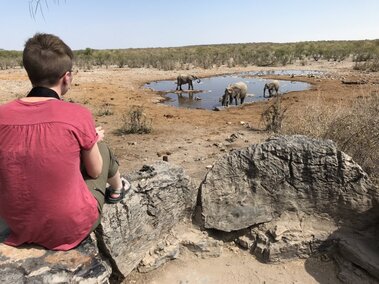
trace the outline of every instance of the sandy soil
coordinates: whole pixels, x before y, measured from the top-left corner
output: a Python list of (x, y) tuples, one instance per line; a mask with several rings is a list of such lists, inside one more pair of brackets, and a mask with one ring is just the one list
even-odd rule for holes
[[(217, 112), (208, 110), (190, 109), (180, 109), (160, 104), (162, 97), (150, 90), (142, 87), (146, 82), (167, 79), (174, 79), (178, 73), (189, 72), (184, 70), (164, 71), (150, 69), (106, 68), (91, 70), (87, 72), (80, 70), (75, 74), (73, 87), (65, 99), (84, 104), (93, 111), (97, 124), (106, 129), (106, 140), (114, 150), (121, 163), (121, 172), (126, 173), (140, 169), (142, 165), (151, 163), (167, 155), (169, 162), (181, 165), (198, 185), (207, 173), (207, 166), (212, 164), (219, 156), (230, 150), (261, 142), (271, 134), (262, 131), (261, 114), (269, 102), (261, 102)], [(180, 258), (151, 273), (141, 275), (135, 272), (125, 281), (132, 283), (224, 283), (232, 281), (239, 283), (336, 283), (334, 267), (331, 263), (324, 263), (316, 259), (295, 261), (276, 265), (267, 265), (259, 263), (253, 256), (241, 251), (225, 250), (223, 257), (212, 259), (198, 259), (189, 253), (184, 253)], [(288, 108), (288, 116), (292, 111), (301, 109), (303, 105), (317, 99), (317, 95), (322, 94), (326, 103), (333, 104), (343, 102), (348, 102), (357, 97), (377, 89), (378, 75), (360, 73), (353, 71), (351, 62), (314, 62), (304, 66), (291, 65), (284, 68), (267, 68), (265, 69), (322, 70), (330, 72), (328, 76), (319, 78), (297, 77), (293, 78), (281, 76), (280, 79), (304, 81), (311, 83), (313, 87), (310, 91), (288, 93), (284, 97), (283, 102)], [(31, 86), (23, 69), (0, 70), (0, 103), (25, 95)], [(115, 135), (114, 131), (121, 127), (123, 117), (131, 106), (143, 106), (146, 117), (152, 120), (152, 133), (143, 135), (138, 134), (119, 136)], [(220, 68), (207, 70), (197, 69), (190, 71), (201, 77), (245, 71), (266, 70), (255, 66), (243, 68)], [(355, 85), (342, 84), (341, 79), (358, 80), (367, 79), (369, 84)], [(231, 143), (225, 140), (233, 134), (238, 134), (239, 139)], [(99, 116), (105, 109), (110, 110), (114, 115)]]
[(266, 264), (258, 262), (251, 254), (245, 251), (237, 250), (224, 250), (222, 256), (217, 258), (210, 258), (202, 259), (195, 256), (190, 252), (186, 252), (182, 253), (179, 259), (171, 261), (161, 268), (147, 274), (133, 273), (123, 282), (126, 283), (151, 284), (206, 284), (236, 283), (240, 284), (255, 283), (275, 284), (279, 283), (304, 284), (325, 283), (336, 284), (341, 283), (336, 277), (336, 271), (333, 263), (329, 262), (322, 262), (321, 260), (313, 258), (306, 261), (302, 260), (295, 260), (287, 263), (273, 264)]

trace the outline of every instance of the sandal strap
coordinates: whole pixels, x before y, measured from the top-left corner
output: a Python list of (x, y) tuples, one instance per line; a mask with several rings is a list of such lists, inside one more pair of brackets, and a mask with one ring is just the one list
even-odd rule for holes
[(112, 189), (111, 192), (111, 194), (121, 194), (123, 192), (123, 188), (119, 189), (115, 190), (117, 189)]

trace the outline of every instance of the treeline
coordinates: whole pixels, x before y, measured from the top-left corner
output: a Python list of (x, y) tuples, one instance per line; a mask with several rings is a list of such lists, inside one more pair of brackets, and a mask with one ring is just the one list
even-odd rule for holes
[[(354, 61), (356, 69), (372, 71), (379, 71), (379, 40), (362, 40), (360, 41), (317, 41), (290, 43), (256, 43), (234, 44), (207, 45), (164, 48), (142, 48), (98, 50), (89, 48), (74, 51), (76, 58), (76, 66), (81, 69), (90, 69), (97, 66), (101, 67), (116, 66), (120, 68), (126, 67), (133, 68), (155, 68), (163, 70), (190, 69), (195, 67), (206, 68), (211, 68), (224, 65), (231, 67), (238, 66), (284, 66), (299, 61), (305, 65), (311, 60), (316, 61), (320, 60), (339, 61), (350, 59)], [(0, 68), (4, 69), (22, 65), (21, 52), (0, 50)]]

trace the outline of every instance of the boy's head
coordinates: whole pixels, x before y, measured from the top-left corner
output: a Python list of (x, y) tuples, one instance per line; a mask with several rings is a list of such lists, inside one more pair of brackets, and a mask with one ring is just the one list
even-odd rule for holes
[(33, 86), (42, 86), (49, 87), (54, 86), (65, 73), (72, 70), (73, 64), (73, 53), (69, 46), (68, 46), (57, 36), (50, 34), (37, 33), (25, 43), (25, 47), (23, 53), (23, 65), (26, 70), (30, 80)]

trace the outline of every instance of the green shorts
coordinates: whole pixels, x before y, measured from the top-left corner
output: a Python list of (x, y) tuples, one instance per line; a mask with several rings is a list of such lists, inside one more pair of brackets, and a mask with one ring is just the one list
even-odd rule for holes
[(84, 165), (81, 166), (81, 171), (84, 179), (89, 189), (96, 199), (98, 203), (99, 214), (99, 218), (95, 224), (94, 223), (93, 230), (97, 227), (100, 222), (102, 210), (105, 200), (105, 192), (108, 179), (114, 176), (117, 172), (119, 167), (119, 163), (118, 161), (112, 152), (104, 142), (98, 142), (98, 146), (102, 157), (103, 163), (102, 171), (99, 177), (95, 179), (91, 177), (87, 174), (85, 170)]

